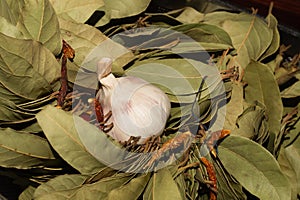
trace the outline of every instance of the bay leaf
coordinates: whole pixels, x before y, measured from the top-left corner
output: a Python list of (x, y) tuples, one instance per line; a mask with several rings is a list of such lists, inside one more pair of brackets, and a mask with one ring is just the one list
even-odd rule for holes
[(225, 50), (233, 48), (231, 39), (229, 35), (221, 28), (217, 26), (208, 24), (200, 23), (195, 23), (191, 24), (184, 24), (168, 28), (158, 27), (149, 27), (141, 29), (137, 29), (136, 31), (126, 31), (122, 33), (117, 34), (112, 37), (113, 40), (129, 48), (133, 48), (138, 50), (151, 49), (170, 49), (170, 52), (166, 51), (160, 52), (154, 55), (180, 54), (186, 53), (206, 51), (218, 51)]
[(256, 16), (244, 13), (237, 14), (221, 11), (223, 12), (215, 12), (207, 14), (205, 16), (204, 22), (210, 24), (217, 25), (224, 29), (230, 36), (234, 47), (237, 49), (237, 55), (235, 58), (235, 65), (240, 66), (245, 69), (248, 64), (253, 60), (258, 60), (267, 50), (271, 44), (273, 37), (273, 32), (263, 20)]
[(58, 176), (45, 183), (42, 184), (38, 187), (37, 188), (34, 193), (34, 198), (38, 198), (37, 199), (41, 198), (45, 195), (47, 195), (53, 193), (58, 193), (62, 191), (65, 191), (74, 189), (78, 189), (85, 181), (88, 177), (83, 175), (77, 174), (68, 174), (64, 175)]
[(126, 2), (117, 0), (104, 0), (104, 4), (101, 8), (100, 5), (98, 11), (104, 11), (105, 15), (97, 22), (95, 26), (102, 26), (106, 24), (112, 19), (119, 19), (121, 18), (133, 16), (138, 14), (144, 11), (148, 6), (151, 0), (146, 0), (142, 1), (136, 0), (127, 0)]
[(25, 4), (22, 8), (19, 22), (18, 22), (17, 26), (26, 38), (33, 39), (40, 42), (51, 51), (54, 55), (58, 55), (61, 51), (62, 47), (62, 43), (60, 35), (59, 26), (58, 20), (55, 12), (52, 6), (48, 0), (25, 0)]
[(243, 100), (244, 90), (243, 85), (240, 83), (233, 83), (232, 86), (232, 92), (229, 103), (226, 104), (226, 116), (224, 124), (224, 129), (234, 130), (236, 126), (236, 123), (238, 118), (242, 113), (244, 109), (243, 107), (243, 103), (244, 99)]
[(261, 61), (270, 56), (274, 54), (278, 49), (280, 45), (280, 35), (277, 26), (278, 26), (278, 22), (275, 16), (270, 13), (269, 13), (267, 17), (266, 18), (267, 24), (268, 22), (268, 26), (273, 32), (273, 38), (271, 43), (267, 50), (264, 53), (259, 60)]
[(293, 144), (285, 148), (281, 149), (279, 154), (278, 161), (282, 171), (288, 179), (291, 185), (292, 189), (292, 196), (291, 200), (297, 200), (297, 196), (300, 192), (300, 161), (300, 142), (296, 142), (296, 144)]
[(131, 180), (130, 182), (118, 188), (112, 190), (108, 195), (108, 200), (123, 199), (137, 200), (144, 190), (150, 178), (150, 174), (148, 173), (140, 176)]
[(228, 172), (233, 175), (235, 179), (239, 182), (251, 193), (261, 199), (275, 199), (279, 199), (277, 200), (286, 199), (291, 199), (291, 187), (287, 179), (282, 172), (277, 162), (273, 156), (264, 148), (258, 144), (248, 139), (241, 137), (232, 135), (232, 136), (226, 138), (219, 146), (219, 156), (221, 161), (225, 167)]
[(192, 7), (185, 7), (183, 11), (176, 17), (177, 20), (181, 22), (186, 24), (189, 23), (198, 23), (203, 20), (204, 16), (204, 14), (198, 11)]
[(103, 0), (88, 0), (80, 2), (76, 0), (49, 0), (58, 16), (63, 18), (69, 20), (79, 23), (83, 23), (87, 21), (94, 12), (99, 8), (104, 5), (104, 4)]
[(300, 82), (299, 80), (293, 84), (289, 87), (285, 89), (282, 91), (281, 92), (281, 97), (284, 98), (296, 98), (300, 96)]
[(122, 45), (108, 38), (106, 38), (103, 42), (91, 50), (82, 63), (81, 66), (82, 67), (87, 70), (91, 72), (96, 72), (96, 68), (98, 61), (102, 59), (100, 58), (106, 57), (111, 58), (113, 61), (113, 67), (116, 68), (116, 65), (122, 67), (129, 62), (134, 58), (134, 54), (128, 49), (126, 48)]
[[(48, 140), (52, 146), (58, 153), (61, 157), (73, 167), (83, 174), (90, 174), (99, 171), (104, 165), (99, 162), (90, 154), (82, 143), (77, 130), (73, 116), (71, 114), (57, 108), (48, 105), (45, 109), (37, 114), (36, 117), (39, 124), (43, 130)], [(76, 121), (84, 120), (80, 118), (80, 119)]]
[(144, 191), (143, 199), (146, 200), (170, 199), (177, 200), (182, 200), (182, 197), (180, 193), (179, 189), (168, 168), (163, 168), (154, 173), (147, 187), (145, 193)]
[(43, 161), (40, 159), (29, 156), (12, 151), (6, 148), (0, 147), (0, 166), (2, 167), (9, 168), (24, 169), (28, 169), (39, 168), (43, 165)]
[(246, 103), (244, 103), (244, 108), (242, 114), (237, 118), (236, 123), (236, 127), (232, 130), (232, 134), (242, 136), (250, 139), (260, 144), (264, 144), (264, 142), (268, 139), (269, 135), (269, 128), (267, 120), (266, 112), (265, 108), (261, 105), (257, 104), (250, 105)]
[(89, 25), (75, 22), (66, 20), (64, 18), (60, 17), (59, 16), (59, 21), (61, 36), (75, 51), (76, 53), (74, 60), (75, 64), (79, 65), (80, 67), (86, 57), (89, 53), (91, 51), (97, 46), (107, 39), (108, 38), (97, 29)]
[(18, 1), (10, 0), (3, 0), (1, 1), (0, 2), (0, 16), (4, 17), (8, 22), (14, 25), (16, 25), (18, 21), (20, 12), (20, 8), (24, 5), (24, 1), (22, 0)]
[(36, 188), (32, 186), (29, 186), (19, 195), (18, 200), (31, 200), (33, 199), (33, 195)]
[(243, 186), (237, 181), (236, 181), (232, 175), (228, 173), (228, 172), (224, 167), (221, 162), (212, 160), (211, 162), (212, 162), (216, 175), (217, 181), (217, 185), (218, 191), (217, 198), (221, 200), (233, 199), (236, 200), (247, 199), (246, 195), (245, 195)]
[(97, 182), (93, 184), (83, 185), (80, 189), (76, 191), (76, 193), (73, 198), (78, 200), (85, 199), (107, 199), (110, 192), (115, 189), (119, 188), (131, 179), (133, 175), (128, 174), (124, 173), (125, 174), (117, 174), (116, 176), (104, 178)]
[(22, 38), (24, 37), (22, 33), (21, 33), (17, 27), (12, 24), (5, 18), (1, 16), (0, 17), (0, 32), (8, 36), (16, 38)]
[(34, 118), (35, 114), (33, 113), (29, 113), (20, 111), (17, 107), (13, 102), (8, 100), (1, 97), (0, 98), (0, 106), (1, 104), (0, 111), (0, 121), (3, 122), (11, 122), (19, 120)]
[[(134, 63), (131, 67), (126, 70), (126, 74), (131, 76), (135, 76), (143, 79), (155, 85), (169, 95), (171, 101), (175, 101), (182, 103), (189, 103), (193, 102), (196, 97), (195, 95), (198, 91), (204, 77), (206, 77), (204, 85), (201, 89), (201, 98), (204, 98), (208, 96), (211, 98), (223, 93), (224, 89), (221, 79), (219, 75), (219, 71), (213, 67), (197, 61), (189, 59), (165, 59), (159, 60), (151, 59), (147, 59), (147, 60)], [(175, 99), (171, 99), (173, 95)]]
[[(283, 111), (283, 107), (279, 90), (277, 83), (272, 72), (267, 66), (263, 64), (258, 62), (252, 61), (245, 70), (244, 79), (248, 84), (245, 90), (245, 100), (250, 103), (257, 101), (265, 105), (267, 114), (270, 131), (271, 134), (270, 137), (274, 137), (279, 134), (281, 124), (281, 120)], [(272, 147), (268, 150), (272, 151)]]
[(60, 76), (60, 66), (51, 52), (36, 41), (16, 39), (9, 37), (0, 33), (0, 64), (1, 68), (0, 83), (10, 92), (22, 98), (14, 103), (21, 103), (30, 100), (34, 100), (40, 97), (53, 92), (53, 90), (58, 90), (60, 86), (54, 84)]
[(55, 159), (55, 158), (49, 145), (47, 141), (44, 139), (38, 136), (24, 132), (19, 132), (14, 130), (10, 128), (5, 128), (7, 129), (0, 129), (0, 146), (5, 149), (21, 154), (36, 158), (45, 159)]

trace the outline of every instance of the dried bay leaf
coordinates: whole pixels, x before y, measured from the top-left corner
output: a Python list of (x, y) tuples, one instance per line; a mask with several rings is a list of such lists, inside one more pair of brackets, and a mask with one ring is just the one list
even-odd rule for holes
[(33, 199), (33, 195), (36, 188), (33, 187), (33, 186), (29, 186), (19, 195), (18, 200), (31, 200)]
[(86, 176), (78, 174), (65, 174), (67, 175), (62, 175), (52, 179), (49, 181), (45, 183), (40, 185), (35, 191), (34, 194), (34, 198), (39, 199), (39, 198), (43, 198), (44, 195), (48, 195), (52, 193), (58, 193), (62, 191), (65, 191), (74, 189), (78, 189), (85, 181), (88, 177), (89, 176)]
[(243, 187), (239, 182), (234, 179), (232, 175), (228, 173), (222, 164), (218, 161), (214, 162), (215, 161), (212, 161), (216, 175), (217, 181), (217, 185), (218, 193), (217, 198), (221, 200), (234, 199), (236, 200), (247, 199), (245, 193), (244, 195)]
[(257, 16), (244, 13), (237, 14), (225, 12), (215, 12), (206, 14), (204, 21), (206, 23), (220, 26), (222, 28), (230, 35), (233, 45), (237, 50), (237, 54), (238, 54), (235, 58), (235, 65), (240, 66), (245, 69), (248, 64), (253, 60), (258, 60), (269, 47), (271, 44), (273, 37), (273, 32), (264, 21), (257, 17)]
[(259, 60), (261, 61), (269, 56), (273, 55), (278, 49), (280, 45), (280, 37), (279, 32), (277, 26), (278, 26), (278, 22), (274, 15), (273, 16), (270, 12), (266, 18), (267, 23), (269, 28), (272, 29), (273, 33), (273, 38), (271, 43), (267, 50), (266, 50), (262, 56)]
[(147, 173), (133, 179), (128, 183), (118, 188), (112, 190), (108, 195), (108, 200), (124, 199), (137, 200), (144, 190), (149, 181), (150, 177), (150, 173)]
[(135, 76), (143, 79), (157, 86), (162, 90), (169, 95), (170, 100), (174, 102), (187, 103), (193, 102), (196, 97), (196, 95), (203, 80), (203, 77), (207, 76), (203, 88), (201, 88), (201, 100), (208, 96), (212, 98), (224, 92), (224, 90), (221, 78), (217, 75), (219, 72), (215, 68), (204, 63), (189, 59), (164, 59), (160, 60), (152, 59), (148, 59), (146, 60), (134, 63), (131, 67), (126, 70), (126, 74), (131, 76)]
[(16, 38), (24, 38), (23, 34), (22, 34), (18, 28), (9, 22), (8, 23), (7, 19), (1, 16), (0, 17), (0, 32), (8, 36)]
[[(81, 141), (72, 115), (62, 110), (55, 108), (51, 106), (47, 106), (45, 109), (36, 115), (39, 124), (43, 130), (48, 140), (52, 146), (58, 153), (61, 157), (73, 167), (83, 174), (88, 174), (96, 172), (104, 166), (91, 155)], [(80, 119), (78, 120), (84, 120)]]
[(102, 26), (106, 24), (112, 19), (118, 19), (122, 18), (136, 15), (142, 12), (147, 8), (150, 3), (151, 0), (146, 0), (142, 1), (138, 0), (129, 0), (125, 1), (113, 0), (104, 0), (104, 4), (101, 8), (100, 5), (98, 11), (104, 11), (105, 15), (97, 22), (95, 26)]
[(243, 111), (243, 106), (244, 98), (243, 100), (244, 90), (243, 85), (240, 83), (233, 83), (232, 86), (232, 92), (229, 103), (226, 104), (226, 115), (224, 125), (224, 129), (234, 130), (236, 126), (236, 123), (238, 118)]
[(22, 103), (30, 100), (34, 100), (38, 98), (51, 93), (55, 90), (59, 90), (59, 85), (56, 84), (60, 75), (60, 66), (51, 52), (39, 43), (31, 40), (22, 40), (9, 37), (0, 33), (0, 63), (1, 69), (0, 78), (0, 82), (9, 92), (21, 97), (23, 97), (14, 103)]
[(36, 113), (23, 112), (17, 108), (17, 107), (13, 102), (6, 99), (2, 97), (0, 97), (0, 106), (1, 104), (0, 111), (0, 122), (13, 122), (19, 120), (34, 118), (35, 114)]
[(0, 166), (3, 167), (7, 168), (26, 169), (39, 168), (43, 165), (43, 161), (40, 159), (29, 156), (15, 152), (15, 151), (8, 150), (7, 148), (0, 147)]
[(14, 25), (16, 25), (18, 21), (20, 13), (20, 10), (23, 5), (24, 5), (24, 1), (22, 0), (18, 1), (10, 0), (3, 0), (1, 1), (0, 2), (0, 16), (1, 16), (7, 19), (8, 22)]
[(94, 72), (96, 71), (96, 67), (99, 60), (104, 57), (108, 57), (112, 59), (113, 61), (113, 68), (121, 68), (133, 59), (134, 57), (133, 53), (123, 46), (109, 39), (106, 40), (91, 51), (82, 64), (83, 68), (88, 70), (89, 71)]
[(152, 27), (146, 28), (141, 30), (137, 29), (137, 33), (128, 31), (124, 33), (116, 34), (112, 39), (127, 47), (139, 50), (150, 49), (161, 49), (163, 50), (170, 49), (170, 52), (166, 51), (155, 54), (156, 55), (180, 54), (184, 53), (204, 51), (218, 51), (225, 50), (233, 48), (231, 39), (229, 35), (221, 28), (217, 26), (208, 24), (200, 23), (194, 23), (192, 24), (184, 24), (168, 28), (156, 27)]
[(179, 16), (176, 17), (176, 19), (182, 23), (186, 23), (184, 24), (191, 23), (198, 23), (203, 20), (204, 16), (204, 14), (191, 7), (185, 7), (182, 12), (181, 12)]
[(80, 189), (76, 191), (75, 195), (72, 197), (75, 199), (81, 200), (82, 199), (107, 199), (110, 192), (115, 189), (119, 188), (124, 185), (124, 184), (130, 180), (131, 180), (134, 175), (126, 174), (128, 173), (122, 173), (111, 177), (104, 178), (97, 182), (92, 184), (83, 185)]
[(238, 118), (236, 122), (236, 127), (233, 129), (232, 134), (242, 136), (250, 139), (260, 144), (262, 144), (268, 139), (269, 135), (269, 129), (265, 108), (258, 104), (250, 105), (245, 103), (243, 112)]
[[(269, 68), (265, 65), (258, 62), (252, 61), (245, 70), (244, 81), (248, 84), (245, 90), (245, 100), (250, 103), (257, 101), (265, 105), (267, 114), (269, 127), (270, 131), (270, 137), (275, 138), (279, 133), (281, 124), (281, 120), (283, 111), (283, 107), (279, 90), (278, 86), (273, 74)], [(268, 148), (271, 152), (274, 144), (269, 144)], [(269, 142), (273, 142), (272, 140)]]
[(173, 200), (182, 200), (182, 195), (181, 195), (178, 187), (177, 184), (173, 178), (171, 173), (168, 168), (163, 168), (154, 173), (143, 195), (143, 199), (146, 200), (172, 199)]
[(24, 6), (22, 7), (20, 19), (17, 25), (19, 29), (24, 35), (27, 39), (33, 39), (40, 42), (52, 52), (57, 56), (61, 51), (62, 47), (62, 43), (60, 35), (59, 26), (58, 20), (55, 12), (52, 6), (48, 0), (25, 0)]
[(45, 159), (55, 159), (55, 158), (47, 141), (44, 139), (38, 136), (24, 132), (19, 132), (9, 128), (5, 128), (7, 129), (0, 129), (0, 145), (1, 147), (17, 153), (29, 156), (36, 158)]
[(108, 38), (104, 35), (97, 29), (91, 26), (84, 24), (66, 20), (64, 18), (60, 17), (59, 18), (59, 23), (61, 31), (61, 37), (75, 50), (76, 54), (74, 60), (75, 64), (79, 65), (80, 67), (82, 63), (86, 57), (89, 53), (91, 51), (97, 46), (101, 44), (103, 41), (107, 39)]
[(279, 199), (277, 200), (286, 199), (291, 199), (291, 187), (287, 179), (282, 172), (277, 162), (273, 156), (264, 148), (260, 145), (248, 139), (241, 137), (232, 135), (224, 140), (219, 146), (219, 156), (223, 164), (228, 172), (233, 175), (235, 179), (241, 183), (249, 192), (261, 199)]
[(281, 97), (284, 98), (296, 98), (300, 96), (300, 82), (299, 80), (293, 84), (289, 87), (285, 89), (282, 91), (281, 92)]
[(281, 149), (279, 154), (278, 161), (281, 168), (281, 169), (290, 182), (292, 189), (292, 196), (291, 200), (298, 200), (297, 196), (300, 192), (300, 147), (299, 142), (296, 142), (296, 144), (293, 144), (285, 148)]
[(95, 11), (99, 8), (104, 5), (104, 4), (103, 0), (87, 0), (83, 1), (71, 0), (49, 0), (58, 16), (64, 18), (64, 19), (73, 21), (78, 23), (82, 23), (86, 22)]

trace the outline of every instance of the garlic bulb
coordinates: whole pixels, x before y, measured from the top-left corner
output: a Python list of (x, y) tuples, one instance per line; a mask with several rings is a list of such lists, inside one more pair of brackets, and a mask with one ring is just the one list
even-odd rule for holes
[(104, 113), (111, 111), (112, 115), (108, 122), (108, 123), (113, 122), (113, 128), (107, 133), (118, 141), (124, 141), (129, 140), (130, 136), (141, 137), (140, 142), (142, 142), (147, 138), (154, 135), (159, 135), (163, 132), (165, 125), (170, 113), (170, 102), (166, 94), (161, 91), (160, 89), (149, 83), (139, 78), (130, 76), (125, 77), (115, 78), (113, 74), (111, 74), (111, 67), (112, 61), (108, 58), (104, 58), (99, 61), (97, 68), (98, 78), (102, 86), (97, 95), (97, 97), (102, 105)]

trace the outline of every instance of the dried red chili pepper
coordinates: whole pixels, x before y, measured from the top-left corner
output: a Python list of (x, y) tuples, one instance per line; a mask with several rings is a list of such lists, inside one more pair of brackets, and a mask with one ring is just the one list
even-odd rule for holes
[(58, 107), (62, 107), (64, 103), (65, 98), (67, 93), (68, 87), (67, 67), (67, 59), (71, 60), (72, 62), (75, 56), (75, 52), (69, 44), (63, 40), (62, 56), (61, 73), (61, 79), (60, 77), (61, 86), (58, 97), (57, 101), (57, 105)]
[(205, 157), (201, 157), (200, 159), (202, 163), (203, 163), (206, 168), (206, 169), (210, 183), (211, 188), (210, 189), (210, 200), (216, 200), (217, 198), (217, 193), (216, 195), (217, 187), (217, 179), (216, 174), (213, 167), (213, 163), (212, 165)]
[(181, 133), (180, 135), (173, 138), (164, 143), (161, 148), (156, 151), (158, 152), (155, 152), (150, 160), (145, 166), (144, 168), (149, 167), (156, 161), (154, 160), (156, 160), (160, 159), (163, 153), (169, 150), (178, 148), (181, 145), (186, 141), (192, 137), (192, 135), (190, 131), (186, 131), (188, 132)]
[(219, 130), (221, 131), (217, 131), (210, 134), (210, 136), (203, 142), (206, 144), (208, 148), (211, 152), (214, 157), (216, 157), (217, 153), (216, 154), (215, 146), (219, 140), (220, 140), (228, 136), (229, 134), (230, 136), (230, 130)]
[(100, 122), (100, 129), (103, 130), (104, 128), (104, 116), (102, 107), (99, 101), (97, 101), (99, 100), (95, 98), (94, 101), (94, 106), (96, 118), (98, 122), (99, 124)]

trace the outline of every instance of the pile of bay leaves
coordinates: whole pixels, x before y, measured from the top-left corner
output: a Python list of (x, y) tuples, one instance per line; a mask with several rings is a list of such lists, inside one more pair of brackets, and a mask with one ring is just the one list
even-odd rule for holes
[[(20, 200), (35, 199), (183, 199), (202, 200), (211, 199), (272, 199), (277, 200), (300, 199), (300, 116), (299, 112), (300, 80), (299, 54), (288, 59), (285, 53), (288, 47), (280, 45), (280, 38), (275, 17), (270, 13), (264, 18), (257, 17), (254, 9), (252, 14), (244, 13), (235, 13), (218, 9), (207, 11), (186, 7), (166, 12), (153, 12), (153, 6), (149, 0), (87, 0), (83, 1), (69, 0), (0, 0), (0, 7), (0, 176), (11, 176), (24, 190), (19, 196)], [(179, 87), (176, 94), (164, 87), (160, 87), (168, 96), (171, 102), (171, 114), (161, 138), (161, 143), (158, 148), (164, 147), (164, 142), (172, 140), (178, 131), (199, 128), (201, 133), (196, 137), (186, 152), (164, 168), (143, 173), (128, 173), (116, 170), (97, 160), (90, 150), (110, 151), (112, 157), (121, 157), (109, 149), (103, 150), (106, 145), (106, 135), (92, 124), (77, 116), (85, 114), (89, 105), (84, 101), (95, 94), (75, 92), (75, 87), (95, 91), (90, 81), (96, 75), (95, 61), (103, 56), (113, 58), (113, 72), (117, 77), (126, 74), (137, 76), (151, 82), (157, 77), (167, 83), (179, 83), (183, 79), (192, 85), (189, 91)], [(61, 55), (64, 39), (75, 51), (74, 62), (67, 61), (68, 87), (67, 95), (63, 107), (57, 108), (57, 99), (61, 86)], [(206, 78), (192, 68), (191, 61), (207, 69), (215, 65), (219, 71), (224, 92), (222, 96), (209, 94), (217, 90), (213, 85), (201, 83)], [(230, 135), (219, 141), (207, 127), (214, 122), (221, 107), (226, 107), (226, 113), (223, 129), (230, 130)], [(180, 72), (182, 76), (174, 78), (164, 71), (157, 70), (149, 72), (136, 67), (148, 63), (155, 63), (168, 66)], [(74, 119), (84, 128), (88, 138), (99, 141), (88, 148), (81, 142)], [(167, 30), (172, 30), (193, 39), (202, 49), (195, 48), (182, 38), (170, 34)], [(209, 153), (202, 154), (200, 146), (208, 146)], [(159, 32), (161, 37), (149, 40), (149, 36)], [(193, 110), (196, 103), (200, 109)], [(151, 28), (143, 31), (137, 28)], [(177, 96), (183, 97), (179, 103)], [(188, 57), (183, 59), (178, 54)]]

